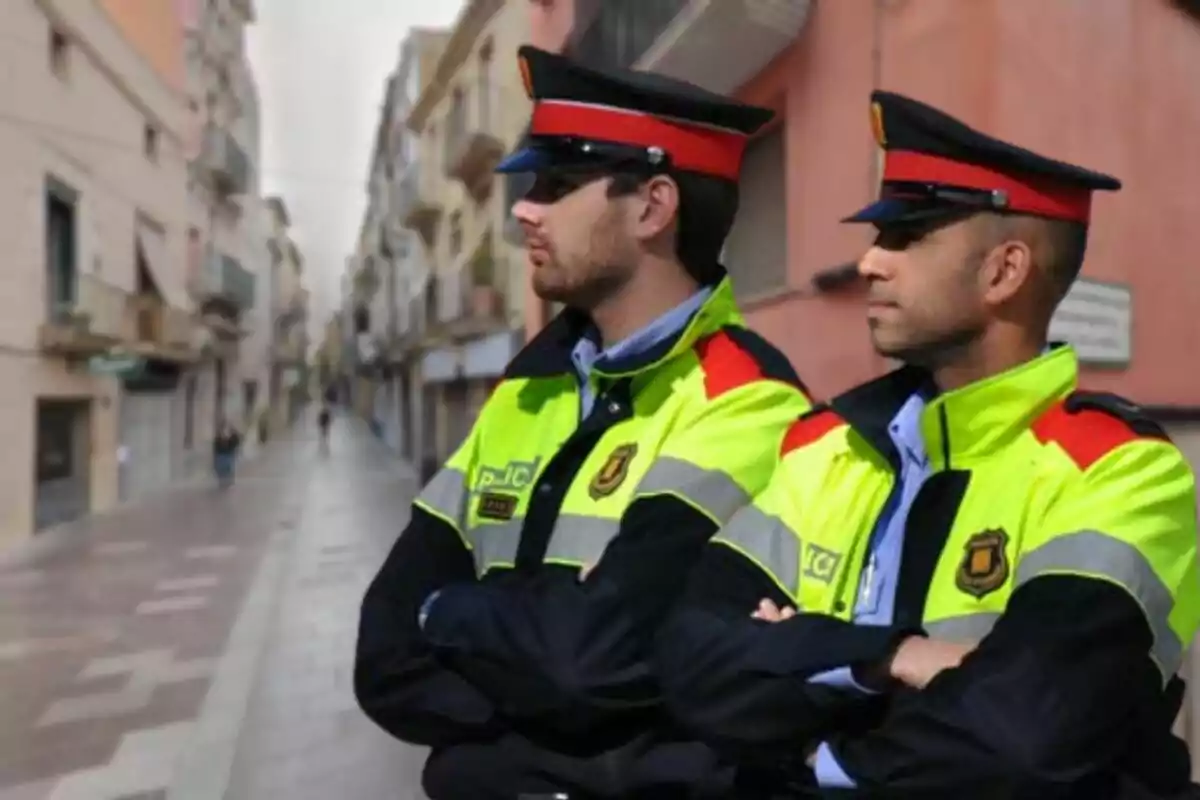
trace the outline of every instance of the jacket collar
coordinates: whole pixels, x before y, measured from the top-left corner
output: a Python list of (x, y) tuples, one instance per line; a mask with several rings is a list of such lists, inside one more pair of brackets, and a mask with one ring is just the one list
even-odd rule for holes
[[(699, 340), (730, 324), (742, 324), (742, 318), (737, 308), (729, 276), (722, 275), (705, 302), (681, 330), (650, 348), (616, 361), (608, 360), (596, 366), (595, 373), (608, 378), (630, 377), (653, 370), (692, 349)], [(576, 373), (570, 354), (580, 338), (586, 335), (591, 325), (590, 318), (584, 313), (568, 308), (559, 314), (516, 355), (505, 372), (505, 378), (523, 378), (552, 377)]]
[(928, 373), (920, 368), (904, 367), (876, 380), (852, 389), (831, 402), (832, 408), (895, 468), (899, 461), (887, 427), (902, 405), (917, 391), (930, 398), (921, 416), (921, 435), (935, 469), (956, 468), (996, 452), (1027, 430), (1044, 411), (1075, 389), (1078, 376), (1078, 362), (1074, 350), (1068, 346), (1059, 345), (1039, 357), (999, 374), (946, 393), (938, 394)]

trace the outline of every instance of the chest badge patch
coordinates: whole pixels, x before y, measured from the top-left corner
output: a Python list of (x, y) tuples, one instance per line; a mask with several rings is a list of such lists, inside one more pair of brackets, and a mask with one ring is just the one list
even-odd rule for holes
[(513, 520), (519, 499), (513, 495), (494, 492), (483, 492), (478, 499), (477, 514), (480, 518), (501, 521)]
[(975, 534), (969, 538), (964, 548), (965, 552), (956, 574), (956, 586), (965, 593), (979, 599), (995, 591), (1004, 585), (1009, 575), (1010, 568), (1006, 552), (1006, 546), (1008, 539), (1006, 532), (1000, 529), (990, 529)]
[(637, 453), (638, 447), (636, 443), (626, 443), (615, 448), (593, 478), (589, 486), (589, 495), (596, 500), (610, 495), (619, 488), (627, 476), (629, 465)]

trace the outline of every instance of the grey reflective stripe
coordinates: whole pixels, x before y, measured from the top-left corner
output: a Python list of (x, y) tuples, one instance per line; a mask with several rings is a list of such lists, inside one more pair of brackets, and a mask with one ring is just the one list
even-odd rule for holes
[(641, 495), (665, 492), (675, 492), (706, 512), (720, 523), (726, 522), (741, 508), (749, 504), (751, 499), (738, 483), (728, 474), (720, 470), (707, 470), (683, 460), (669, 457), (660, 457), (652, 465), (637, 487), (636, 494)]
[(496, 567), (510, 567), (514, 565), (520, 540), (523, 519), (519, 518), (503, 522), (482, 524), (473, 527), (466, 532), (466, 537), (471, 546), (477, 574), (481, 576), (489, 569)]
[(462, 471), (444, 466), (429, 482), (416, 499), (432, 510), (452, 520), (461, 529), (465, 525), (464, 513), (466, 506), (466, 476)]
[(767, 514), (755, 506), (747, 505), (742, 507), (718, 533), (715, 539), (726, 541), (755, 559), (765, 568), (788, 590), (794, 592), (798, 590), (800, 559), (800, 539), (776, 516)]
[(619, 530), (620, 520), (578, 515), (563, 514), (558, 517), (543, 560), (595, 565), (607, 546), (616, 536)]
[(1161, 581), (1144, 555), (1129, 543), (1095, 530), (1086, 530), (1059, 536), (1034, 549), (1022, 557), (1017, 569), (1016, 587), (1040, 575), (1059, 573), (1100, 575), (1110, 579), (1127, 589), (1141, 605), (1154, 636), (1153, 655), (1166, 677), (1178, 671), (1182, 658), (1183, 644), (1168, 623), (1175, 603), (1172, 592)]
[(1000, 617), (1000, 612), (980, 612), (923, 623), (923, 627), (931, 637), (956, 642), (966, 642), (980, 640), (990, 633), (996, 622)]
[[(571, 564), (595, 564), (619, 530), (619, 520), (564, 514), (559, 516), (543, 558), (543, 562), (565, 562)], [(486, 523), (471, 528), (465, 535), (471, 546), (478, 576), (483, 575), (487, 570), (498, 567), (510, 567), (514, 565), (520, 542), (524, 519), (515, 519), (501, 523)]]

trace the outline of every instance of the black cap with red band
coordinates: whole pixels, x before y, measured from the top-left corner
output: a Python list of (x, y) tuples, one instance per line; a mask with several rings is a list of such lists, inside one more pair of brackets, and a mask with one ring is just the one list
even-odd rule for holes
[(771, 110), (742, 104), (687, 83), (651, 73), (628, 70), (604, 70), (588, 67), (564, 56), (525, 45), (518, 52), (519, 65), (527, 92), (534, 104), (527, 144), (499, 163), (497, 172), (531, 172), (575, 166), (626, 163), (656, 169), (698, 173), (737, 182), (744, 150), (750, 137), (774, 117)]
[(1122, 184), (1114, 177), (1052, 159), (980, 133), (938, 109), (899, 94), (877, 90), (871, 94), (871, 125), (876, 141), (885, 151), (879, 200), (843, 221), (883, 225), (917, 221), (974, 210), (1030, 215), (1087, 224), (1090, 219), (1092, 192), (1120, 190)]

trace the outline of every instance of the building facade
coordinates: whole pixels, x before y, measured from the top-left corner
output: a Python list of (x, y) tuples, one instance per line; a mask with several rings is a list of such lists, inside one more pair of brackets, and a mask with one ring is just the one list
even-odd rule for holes
[(304, 282), (303, 258), (291, 234), (291, 221), (284, 200), (278, 196), (267, 198), (268, 249), (271, 259), (268, 306), (270, 310), (269, 330), (271, 338), (267, 403), (270, 413), (268, 426), (270, 431), (281, 431), (295, 422), (308, 398), (307, 384), (309, 291)]
[(256, 19), (252, 0), (181, 0), (185, 36), (187, 96), (190, 120), (188, 198), (188, 291), (207, 329), (203, 367), (190, 380), (186, 390), (195, 399), (196, 465), (207, 464), (214, 427), (225, 419), (243, 431), (249, 453), (255, 448), (259, 420), (266, 411), (270, 366), (271, 327), (269, 279), (271, 258), (268, 249), (267, 212), (259, 191), (259, 101), (245, 46), (245, 30)]
[[(1117, 391), (1151, 407), (1170, 428), (1174, 439), (1200, 469), (1200, 374), (1180, 366), (1179, 356), (1200, 333), (1192, 315), (1200, 285), (1182, 255), (1200, 247), (1200, 199), (1178, 189), (1179, 175), (1200, 174), (1200, 153), (1161, 146), (1168, 118), (1173, 140), (1200, 133), (1200, 96), (1193, 85), (1200, 66), (1200, 5), (1190, 0), (1107, 0), (1098, 4), (1050, 4), (1029, 0), (828, 3), (788, 0), (756, 4), (760, 14), (746, 14), (742, 4), (689, 0), (531, 0), (527, 7), (536, 43), (590, 60), (658, 71), (777, 109), (779, 120), (752, 143), (745, 157), (741, 215), (727, 242), (725, 260), (751, 325), (783, 349), (809, 385), (823, 395), (833, 394), (890, 367), (868, 345), (855, 265), (870, 232), (836, 223), (841, 214), (874, 199), (882, 160), (867, 123), (867, 96), (874, 87), (899, 91), (924, 100), (996, 135), (1124, 178), (1125, 190), (1096, 198), (1090, 249), (1083, 274), (1056, 315), (1051, 336), (1075, 344), (1084, 363), (1082, 381), (1089, 388)], [(1200, 700), (1194, 690), (1177, 726), (1191, 740), (1200, 776)], [(1194, 654), (1184, 670), (1192, 686), (1200, 685), (1200, 660)], [(532, 306), (526, 323), (531, 330), (545, 323), (541, 308)], [(947, 80), (946, 64), (954, 64), (954, 80)]]
[[(186, 175), (184, 109), (173, 89), (148, 63), (102, 4), (40, 0), (0, 5), (0, 28), (6, 41), (21, 43), (3, 48), (6, 79), (0, 79), (0, 102), (6, 114), (0, 129), (2, 233), (10, 259), (0, 303), (1, 424), (8, 444), (1, 458), (0, 547), (22, 541), (38, 531), (114, 505), (162, 485), (182, 469), (185, 400), (179, 382), (197, 357), (185, 291)], [(137, 413), (152, 406), (154, 415)]]

